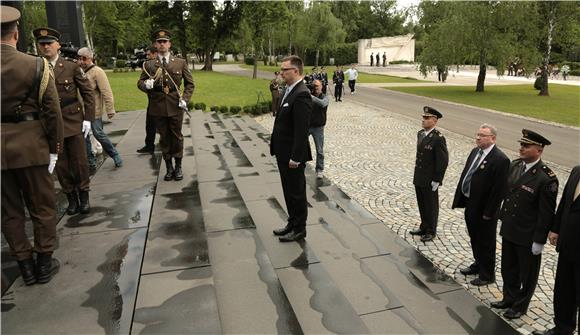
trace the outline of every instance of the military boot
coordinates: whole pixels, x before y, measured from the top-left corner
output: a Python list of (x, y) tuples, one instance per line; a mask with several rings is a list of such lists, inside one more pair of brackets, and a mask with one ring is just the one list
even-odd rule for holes
[(78, 213), (79, 211), (79, 200), (76, 191), (74, 191), (70, 193), (66, 193), (66, 194), (68, 201), (68, 206), (66, 210), (67, 215), (73, 215)]
[(19, 267), (23, 280), (27, 286), (33, 285), (33, 284), (37, 282), (37, 279), (35, 275), (35, 266), (34, 262), (32, 258), (24, 260), (18, 262)]
[(52, 254), (39, 253), (37, 257), (37, 278), (38, 282), (42, 284), (47, 283), (51, 280), (54, 275), (59, 271), (60, 266), (60, 262), (56, 259), (52, 258)]
[(176, 157), (175, 159), (175, 163), (174, 180), (179, 181), (183, 179), (182, 166), (182, 158), (180, 157)]
[(80, 191), (79, 195), (80, 201), (80, 213), (83, 214), (87, 214), (90, 212), (89, 193), (88, 191)]
[(171, 158), (166, 160), (165, 159), (166, 169), (166, 175), (164, 176), (164, 180), (167, 181), (169, 181), (173, 179), (174, 177), (174, 170)]

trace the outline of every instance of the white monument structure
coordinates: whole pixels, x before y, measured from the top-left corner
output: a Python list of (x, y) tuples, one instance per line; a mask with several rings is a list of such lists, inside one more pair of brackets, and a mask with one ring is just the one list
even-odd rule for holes
[(380, 63), (382, 66), (382, 57), (386, 51), (387, 63), (403, 60), (411, 62), (414, 62), (415, 42), (413, 38), (414, 34), (408, 34), (406, 35), (365, 39), (358, 40), (358, 64), (370, 65), (370, 56), (376, 57), (378, 51)]

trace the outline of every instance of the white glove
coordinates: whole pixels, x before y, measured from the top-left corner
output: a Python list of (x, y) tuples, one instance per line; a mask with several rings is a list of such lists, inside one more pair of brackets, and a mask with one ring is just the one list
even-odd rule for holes
[(538, 242), (533, 242), (531, 250), (533, 255), (539, 255), (542, 253), (544, 246), (544, 244), (536, 243)]
[(49, 174), (52, 174), (54, 170), (56, 163), (58, 159), (58, 155), (56, 154), (52, 154), (51, 152), (50, 156), (50, 160), (48, 168)]
[(437, 191), (438, 188), (440, 184), (439, 182), (432, 181), (431, 184), (432, 190), (433, 192)]
[(184, 110), (187, 109), (187, 104), (185, 100), (181, 99), (179, 101), (179, 108), (184, 109)]
[(154, 79), (147, 79), (149, 80), (145, 80), (144, 83), (147, 90), (153, 89), (154, 85)]
[(84, 120), (82, 124), (82, 131), (84, 135), (85, 139), (88, 136), (91, 130), (91, 122), (89, 121)]

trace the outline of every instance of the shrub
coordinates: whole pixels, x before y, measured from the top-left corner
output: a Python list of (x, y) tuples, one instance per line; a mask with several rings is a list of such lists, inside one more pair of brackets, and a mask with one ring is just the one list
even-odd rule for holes
[(229, 109), (228, 106), (220, 106), (219, 108), (219, 112), (222, 113), (228, 113)]
[(405, 60), (396, 60), (394, 61), (388, 63), (390, 64), (413, 64), (413, 62)]
[(334, 64), (339, 65), (346, 65), (358, 62), (358, 45), (357, 41), (352, 43), (347, 43), (341, 44), (333, 50), (329, 51), (329, 56), (334, 58)]
[(194, 103), (190, 101), (190, 102), (187, 103), (187, 107), (189, 111), (190, 110), (196, 109), (195, 106), (195, 104)]
[(200, 110), (205, 111), (206, 109), (206, 104), (202, 102), (198, 103), (196, 103), (195, 102), (194, 107), (196, 110)]
[(571, 70), (569, 73), (569, 75), (576, 76), (580, 76), (580, 69), (576, 70)]
[(211, 106), (210, 109), (210, 111), (214, 111), (214, 112), (218, 111), (218, 108), (220, 107), (213, 105), (215, 106)]
[(542, 77), (540, 76), (538, 76), (535, 81), (534, 84), (534, 88), (537, 90), (541, 90), (543, 86)]
[(126, 64), (126, 60), (122, 59), (117, 59), (115, 63), (115, 67), (118, 68), (124, 68)]
[(244, 59), (244, 63), (247, 65), (254, 65), (255, 59), (254, 57), (245, 57)]
[(253, 114), (253, 112), (254, 106), (248, 105), (247, 105), (243, 107), (243, 112), (247, 114)]
[(231, 106), (230, 109), (230, 113), (235, 114), (237, 114), (243, 109), (239, 106)]

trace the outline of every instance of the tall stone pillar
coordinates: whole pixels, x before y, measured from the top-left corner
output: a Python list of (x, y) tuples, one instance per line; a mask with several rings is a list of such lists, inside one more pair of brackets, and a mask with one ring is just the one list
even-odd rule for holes
[(79, 1), (49, 1), (45, 1), (48, 24), (48, 26), (57, 30), (61, 33), (61, 43), (71, 42), (76, 47), (82, 47), (86, 46), (85, 36), (82, 19), (81, 2)]

